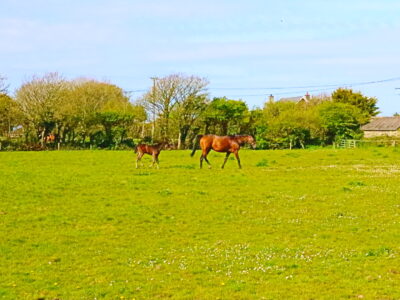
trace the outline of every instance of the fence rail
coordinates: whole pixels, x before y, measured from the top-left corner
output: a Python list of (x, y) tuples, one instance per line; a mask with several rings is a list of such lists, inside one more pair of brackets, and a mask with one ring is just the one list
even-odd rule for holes
[(395, 147), (399, 145), (400, 145), (400, 141), (398, 140), (392, 140), (388, 139), (384, 140), (363, 140), (347, 139), (343, 139), (337, 144), (338, 148), (356, 148), (368, 146), (376, 146), (391, 147)]

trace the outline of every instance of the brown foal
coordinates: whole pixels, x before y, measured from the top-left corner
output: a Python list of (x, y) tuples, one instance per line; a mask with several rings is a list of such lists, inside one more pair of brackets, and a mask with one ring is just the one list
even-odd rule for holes
[(135, 153), (137, 153), (136, 168), (138, 168), (138, 164), (142, 158), (144, 154), (148, 154), (152, 156), (152, 164), (149, 166), (153, 167), (155, 163), (159, 169), (159, 162), (158, 157), (161, 151), (164, 147), (167, 144), (163, 143), (157, 143), (159, 144), (152, 145), (142, 144), (138, 144), (135, 149)]

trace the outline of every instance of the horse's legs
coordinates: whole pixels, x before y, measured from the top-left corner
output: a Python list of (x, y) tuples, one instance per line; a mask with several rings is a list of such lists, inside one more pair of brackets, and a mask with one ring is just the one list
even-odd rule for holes
[(235, 151), (234, 153), (238, 163), (239, 168), (241, 169), (240, 159), (238, 153), (238, 151)]
[(226, 164), (227, 161), (231, 153), (229, 151), (228, 153), (227, 151), (226, 156), (224, 160), (223, 164), (221, 168), (223, 169), (225, 164)]
[(157, 165), (157, 169), (159, 169), (159, 161), (158, 157), (159, 153), (155, 155), (155, 160)]
[(204, 158), (207, 163), (209, 168), (211, 168), (211, 165), (206, 156), (204, 156)]
[(150, 166), (150, 167), (154, 167), (154, 166), (156, 162), (156, 154), (154, 153), (151, 154), (152, 158), (152, 162)]
[(136, 168), (138, 168), (138, 164), (141, 159), (143, 155), (143, 153), (138, 152), (137, 157), (136, 164)]
[(207, 156), (211, 149), (205, 149), (205, 151), (204, 149), (200, 158), (200, 168), (202, 168), (202, 165), (203, 159), (206, 161), (210, 169), (211, 167), (211, 165), (207, 158)]
[(211, 150), (211, 148), (209, 149), (207, 149), (205, 155), (204, 154), (204, 159), (207, 163), (210, 170), (211, 166), (211, 165), (207, 158), (207, 156)]
[(211, 165), (208, 160), (206, 156), (208, 154), (202, 154), (200, 158), (200, 169), (202, 168), (203, 160), (204, 159), (207, 163), (210, 169), (211, 167)]

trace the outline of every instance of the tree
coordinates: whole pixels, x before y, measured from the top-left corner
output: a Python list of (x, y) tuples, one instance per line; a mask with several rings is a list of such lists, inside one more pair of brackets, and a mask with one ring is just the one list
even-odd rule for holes
[(83, 143), (87, 142), (85, 137), (89, 137), (91, 145), (96, 139), (96, 143), (104, 147), (108, 147), (117, 145), (123, 142), (127, 135), (128, 130), (136, 123), (142, 124), (146, 117), (143, 107), (131, 104), (121, 88), (115, 85), (108, 83), (91, 80), (76, 83), (76, 87), (72, 91), (71, 95), (76, 105), (75, 114), (78, 120), (78, 124), (79, 134)]
[(56, 73), (49, 73), (41, 78), (35, 77), (30, 81), (23, 84), (16, 92), (16, 100), (20, 107), (26, 121), (25, 125), (27, 130), (31, 127), (36, 131), (36, 137), (40, 140), (43, 146), (45, 137), (54, 129), (57, 123), (57, 110), (61, 105), (66, 86), (66, 81)]
[(308, 144), (317, 144), (322, 142), (323, 135), (322, 133), (318, 108), (323, 103), (327, 101), (323, 98), (318, 98), (306, 103), (296, 103), (288, 101), (268, 101), (265, 105), (262, 111), (263, 115), (257, 129), (257, 138), (261, 147), (265, 148), (269, 146), (271, 148), (285, 148), (300, 147), (304, 148)]
[[(126, 133), (126, 129), (133, 120), (133, 116), (125, 113), (113, 111), (108, 111), (102, 112), (97, 113), (97, 119), (100, 124), (104, 127), (105, 133), (105, 138), (103, 146), (109, 147), (115, 144), (122, 142)], [(120, 138), (117, 140), (118, 136)]]
[(0, 76), (0, 136), (9, 136), (14, 126), (19, 125), (20, 119), (20, 114), (17, 103), (7, 94), (7, 86), (5, 83), (5, 77)]
[(304, 126), (303, 118), (305, 117), (305, 113), (304, 106), (291, 102), (277, 102), (269, 101), (264, 108), (264, 114), (267, 126), (264, 137), (272, 148), (287, 148), (291, 149), (298, 144), (304, 147), (306, 140), (310, 134), (306, 126)]
[(361, 137), (362, 133), (360, 129), (360, 126), (363, 121), (365, 117), (364, 113), (356, 106), (344, 103), (335, 103), (330, 102), (322, 104), (319, 108), (319, 112), (321, 120), (321, 126), (325, 131), (325, 141), (328, 143), (336, 142), (341, 139), (350, 138), (357, 138)]
[(75, 80), (72, 83), (68, 98), (68, 110), (67, 115), (71, 115), (74, 116), (73, 121), (77, 122), (72, 133), (73, 136), (78, 135), (82, 143), (85, 143), (88, 136), (91, 140), (93, 135), (99, 130), (97, 122), (99, 121), (98, 114), (103, 111), (123, 110), (128, 101), (127, 97), (123, 93), (122, 89), (114, 85), (108, 83), (91, 80)]
[(213, 133), (224, 135), (231, 134), (238, 134), (242, 132), (242, 126), (246, 120), (249, 116), (249, 112), (246, 103), (240, 100), (231, 100), (225, 97), (221, 98), (214, 98), (208, 106), (204, 114), (203, 119), (205, 126), (204, 130), (206, 134), (210, 132), (211, 129)]
[[(185, 146), (186, 139), (189, 133), (189, 131), (194, 129), (193, 127), (201, 115), (207, 107), (208, 101), (205, 95), (195, 95), (189, 96), (181, 102), (178, 103), (173, 112), (173, 119), (176, 121), (178, 130), (178, 149), (181, 149), (184, 144)], [(194, 134), (199, 131), (194, 130)]]
[(6, 77), (4, 77), (0, 75), (0, 96), (1, 94), (6, 95), (7, 93), (8, 87), (5, 82), (6, 82)]
[(183, 143), (192, 124), (187, 124), (186, 121), (193, 124), (193, 121), (198, 117), (198, 113), (202, 110), (202, 104), (207, 95), (205, 90), (208, 83), (207, 79), (194, 76), (187, 76), (180, 74), (174, 74), (155, 80), (155, 88), (147, 92), (143, 97), (144, 102), (149, 114), (156, 113), (159, 117), (161, 128), (160, 132), (161, 138), (165, 140), (170, 137), (170, 129), (171, 113), (174, 117), (178, 128), (178, 143)]
[(21, 114), (17, 104), (11, 97), (6, 94), (0, 94), (0, 136), (9, 136), (14, 127), (20, 124), (21, 120)]
[(140, 137), (144, 138), (145, 121), (148, 119), (146, 111), (144, 106), (137, 102), (133, 102), (130, 106), (127, 112), (133, 116), (133, 122), (127, 126), (126, 130), (127, 130), (126, 134), (136, 138)]
[(335, 103), (342, 103), (351, 105), (357, 107), (361, 113), (362, 119), (360, 120), (362, 124), (367, 123), (372, 116), (376, 116), (379, 113), (377, 105), (377, 99), (373, 97), (368, 97), (363, 95), (359, 92), (355, 92), (351, 89), (340, 88), (332, 93), (332, 101)]

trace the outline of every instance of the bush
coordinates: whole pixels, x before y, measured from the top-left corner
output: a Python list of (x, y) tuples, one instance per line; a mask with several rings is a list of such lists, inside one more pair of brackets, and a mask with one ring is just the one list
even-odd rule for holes
[[(26, 144), (24, 140), (25, 139), (19, 138), (12, 139), (10, 138), (4, 138), (0, 139), (1, 146), (1, 150), (4, 151), (16, 151), (21, 150), (25, 152), (29, 145), (31, 148), (35, 148), (39, 147), (35, 144)], [(36, 145), (35, 147), (32, 145)]]

